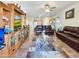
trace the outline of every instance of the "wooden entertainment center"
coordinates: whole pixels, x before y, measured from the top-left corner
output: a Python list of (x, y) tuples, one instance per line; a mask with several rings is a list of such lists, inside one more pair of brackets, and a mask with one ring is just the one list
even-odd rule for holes
[[(0, 50), (0, 57), (8, 57), (17, 51), (17, 50), (22, 45), (23, 41), (25, 41), (27, 39), (27, 36), (28, 36), (28, 26), (26, 26), (26, 13), (24, 13), (24, 11), (21, 10), (21, 8), (16, 5), (12, 3), (8, 3), (7, 5), (4, 3), (0, 1), (0, 26), (1, 28), (4, 27), (4, 24), (2, 20), (3, 16), (6, 16), (8, 19), (9, 22), (8, 22), (8, 24), (12, 31), (11, 33), (8, 33), (8, 34), (4, 34), (4, 44), (5, 44), (5, 47), (3, 49)], [(12, 35), (14, 35), (16, 39), (15, 39), (15, 44), (12, 45), (11, 41), (12, 42)], [(18, 18), (15, 20), (15, 18)], [(22, 38), (22, 35), (24, 35)], [(21, 33), (22, 35), (19, 34)], [(25, 28), (23, 28), (25, 26)], [(24, 31), (26, 31), (26, 33)], [(24, 36), (26, 36), (26, 38)], [(16, 20), (19, 19), (19, 20)], [(17, 23), (17, 25), (16, 24)], [(17, 26), (17, 27), (16, 27)], [(26, 30), (27, 30), (27, 31)], [(20, 36), (19, 36), (20, 35)], [(20, 36), (21, 36), (21, 37)]]

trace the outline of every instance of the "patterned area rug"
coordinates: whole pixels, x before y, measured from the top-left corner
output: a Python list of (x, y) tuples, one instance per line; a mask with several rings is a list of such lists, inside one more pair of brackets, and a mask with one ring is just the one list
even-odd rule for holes
[(60, 58), (61, 56), (60, 52), (58, 50), (57, 52), (53, 45), (48, 42), (48, 38), (42, 37), (44, 36), (40, 36), (38, 37), (34, 39), (33, 38), (32, 44), (31, 44), (28, 52), (26, 58)]

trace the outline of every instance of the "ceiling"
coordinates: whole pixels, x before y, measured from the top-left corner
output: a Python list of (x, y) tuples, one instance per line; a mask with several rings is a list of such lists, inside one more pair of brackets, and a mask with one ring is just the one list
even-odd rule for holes
[[(71, 5), (77, 2), (78, 1), (14, 1), (17, 3), (22, 6), (20, 7), (26, 12), (29, 17), (39, 17), (52, 16), (59, 12), (70, 5)], [(51, 6), (57, 6), (55, 7), (57, 8), (52, 11), (48, 13), (45, 12), (43, 8), (43, 6), (46, 4), (51, 4)], [(11, 2), (11, 1), (10, 0), (10, 2)]]

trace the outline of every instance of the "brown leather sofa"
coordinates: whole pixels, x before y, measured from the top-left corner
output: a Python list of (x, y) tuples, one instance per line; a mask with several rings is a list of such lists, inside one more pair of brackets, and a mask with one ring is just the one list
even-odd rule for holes
[(65, 26), (67, 27), (64, 27), (63, 31), (60, 31), (56, 32), (56, 36), (61, 40), (71, 47), (73, 49), (77, 51), (78, 53), (79, 51), (79, 27)]

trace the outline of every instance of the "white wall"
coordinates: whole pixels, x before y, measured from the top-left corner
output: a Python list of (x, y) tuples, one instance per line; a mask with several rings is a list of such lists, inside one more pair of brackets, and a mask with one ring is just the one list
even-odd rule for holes
[(49, 17), (45, 17), (44, 19), (43, 17), (43, 25), (50, 25), (49, 22), (50, 18)]
[[(68, 7), (59, 13), (54, 16), (56, 17), (60, 17), (62, 25), (63, 26), (74, 26), (79, 27), (79, 2), (73, 5), (68, 6)], [(65, 19), (65, 12), (73, 8), (74, 8), (75, 8), (75, 17), (70, 19)]]

